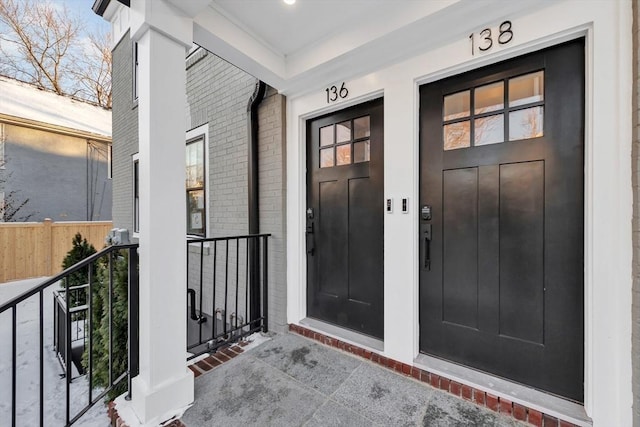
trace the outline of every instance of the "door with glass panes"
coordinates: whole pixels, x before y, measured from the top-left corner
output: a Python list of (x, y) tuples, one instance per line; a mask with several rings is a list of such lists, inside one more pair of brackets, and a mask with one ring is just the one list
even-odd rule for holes
[(307, 258), (307, 316), (377, 338), (383, 339), (383, 100), (379, 99), (311, 120), (307, 124), (307, 203), (306, 218)]
[(577, 401), (583, 401), (583, 327), (584, 93), (584, 41), (578, 40), (420, 87), (420, 351)]

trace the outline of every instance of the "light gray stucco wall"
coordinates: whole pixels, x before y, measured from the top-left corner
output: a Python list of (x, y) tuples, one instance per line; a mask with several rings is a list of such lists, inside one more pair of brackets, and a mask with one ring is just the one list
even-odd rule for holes
[(17, 216), (33, 214), (28, 221), (41, 221), (48, 218), (58, 221), (74, 221), (111, 220), (111, 212), (112, 182), (107, 177), (107, 144), (103, 143), (41, 130), (37, 130), (19, 126), (4, 124), (5, 177), (4, 190), (7, 195), (14, 190), (17, 202), (29, 199)]
[(633, 5), (633, 73), (634, 85), (632, 98), (633, 118), (632, 165), (633, 205), (633, 269), (632, 308), (632, 359), (633, 379), (632, 383), (633, 391), (633, 423), (634, 427), (640, 427), (640, 92), (640, 51), (640, 12), (638, 2), (634, 0)]

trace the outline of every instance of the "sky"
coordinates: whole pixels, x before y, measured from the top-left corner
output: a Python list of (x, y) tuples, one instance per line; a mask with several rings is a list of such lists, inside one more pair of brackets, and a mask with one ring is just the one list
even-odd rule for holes
[(49, 0), (56, 4), (64, 4), (70, 12), (76, 14), (85, 24), (87, 30), (91, 31), (99, 28), (103, 31), (109, 31), (110, 25), (107, 21), (93, 12), (92, 7), (95, 0)]

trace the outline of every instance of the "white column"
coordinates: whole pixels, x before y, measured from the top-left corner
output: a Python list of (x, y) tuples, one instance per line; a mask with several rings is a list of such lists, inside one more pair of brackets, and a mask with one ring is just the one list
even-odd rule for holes
[(191, 21), (177, 14), (164, 1), (134, 0), (131, 5), (132, 21), (131, 38), (138, 43), (138, 116), (139, 124), (140, 246), (140, 374), (133, 380), (132, 407), (142, 425), (157, 425), (194, 401), (193, 373), (186, 366), (186, 240), (185, 155), (185, 124), (186, 98), (185, 49), (191, 42)]

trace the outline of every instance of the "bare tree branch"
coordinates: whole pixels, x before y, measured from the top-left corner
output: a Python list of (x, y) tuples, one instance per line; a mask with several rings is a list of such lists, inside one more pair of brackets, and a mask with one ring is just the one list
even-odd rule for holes
[[(12, 190), (4, 194), (4, 199), (0, 199), (0, 222), (14, 222), (18, 221), (22, 222), (27, 221), (36, 214), (35, 212), (25, 213), (25, 207), (29, 201), (29, 199), (21, 199), (19, 196), (19, 192)], [(4, 184), (10, 181), (11, 173), (0, 175), (0, 189), (4, 189)], [(6, 158), (4, 159), (0, 159), (0, 169), (6, 164)]]
[(0, 0), (0, 73), (35, 85), (41, 88), (54, 91), (59, 94), (78, 96), (107, 108), (111, 108), (111, 52), (108, 34), (90, 34), (85, 38), (82, 23), (71, 14), (64, 5), (55, 5), (47, 1), (25, 0)]

